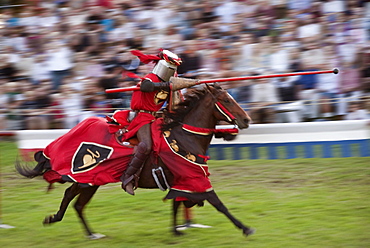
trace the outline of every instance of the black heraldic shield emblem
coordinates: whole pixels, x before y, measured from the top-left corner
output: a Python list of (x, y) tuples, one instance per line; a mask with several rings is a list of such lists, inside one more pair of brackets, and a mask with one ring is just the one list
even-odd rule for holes
[(93, 169), (102, 162), (107, 159), (111, 156), (113, 152), (113, 148), (99, 144), (95, 143), (87, 142), (82, 142), (76, 151), (72, 159), (72, 170), (73, 174), (85, 172)]

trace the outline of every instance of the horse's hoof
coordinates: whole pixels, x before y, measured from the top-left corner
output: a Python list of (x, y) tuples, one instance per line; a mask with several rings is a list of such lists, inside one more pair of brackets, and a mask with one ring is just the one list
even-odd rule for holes
[(93, 233), (93, 234), (87, 236), (87, 238), (91, 240), (95, 240), (99, 239), (104, 238), (107, 236), (102, 234), (97, 233)]
[(248, 228), (244, 230), (243, 233), (243, 234), (247, 236), (251, 235), (255, 233), (255, 229), (251, 228)]
[(51, 224), (54, 217), (54, 215), (48, 215), (50, 216), (46, 216), (43, 222), (44, 225), (48, 225)]
[(184, 233), (176, 230), (173, 232), (175, 236), (182, 236), (186, 234)]

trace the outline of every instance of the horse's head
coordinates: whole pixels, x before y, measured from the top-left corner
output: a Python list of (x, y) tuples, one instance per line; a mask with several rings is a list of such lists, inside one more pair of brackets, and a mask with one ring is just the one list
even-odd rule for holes
[(231, 124), (237, 124), (238, 128), (243, 129), (248, 128), (251, 121), (250, 117), (241, 107), (235, 100), (228, 92), (217, 85), (210, 86), (207, 84), (206, 86), (208, 91), (210, 92), (215, 102), (215, 115), (217, 119), (221, 121), (225, 121)]

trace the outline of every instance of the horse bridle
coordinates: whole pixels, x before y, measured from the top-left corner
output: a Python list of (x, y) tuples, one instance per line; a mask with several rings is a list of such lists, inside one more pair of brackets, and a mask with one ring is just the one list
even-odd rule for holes
[(215, 102), (214, 104), (217, 111), (223, 116), (224, 116), (227, 121), (233, 124), (235, 124), (235, 122), (236, 118), (234, 117), (232, 113), (231, 113), (222, 105), (218, 99), (218, 97), (221, 93), (222, 92), (218, 92), (215, 96), (210, 89), (208, 84), (206, 84), (207, 89), (211, 95)]

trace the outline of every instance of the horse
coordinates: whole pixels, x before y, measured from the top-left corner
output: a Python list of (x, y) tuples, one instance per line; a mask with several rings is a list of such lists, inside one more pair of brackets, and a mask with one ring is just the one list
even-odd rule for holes
[[(185, 100), (181, 102), (171, 111), (164, 111), (163, 116), (152, 123), (153, 143), (153, 151), (150, 158), (143, 164), (137, 186), (141, 188), (170, 190), (164, 199), (173, 199), (172, 209), (173, 221), (172, 232), (176, 235), (184, 234), (177, 229), (177, 213), (182, 200), (187, 209), (195, 205), (203, 206), (205, 200), (226, 216), (246, 236), (253, 234), (254, 230), (241, 222), (233, 216), (219, 198), (213, 189), (208, 178), (207, 152), (213, 137), (222, 138), (229, 140), (234, 138), (238, 130), (248, 128), (251, 120), (247, 114), (225, 89), (216, 84), (206, 85), (189, 88), (184, 95)], [(76, 139), (77, 131), (80, 130), (84, 133), (93, 128), (95, 135), (84, 135), (92, 138), (100, 133), (104, 133), (102, 140), (117, 140), (116, 134), (107, 132), (108, 126), (106, 119), (102, 117), (90, 117), (73, 128), (68, 133), (55, 140), (42, 151), (35, 153), (35, 159), (38, 163), (33, 169), (16, 160), (15, 167), (19, 174), (28, 178), (42, 176), (51, 184), (57, 182), (61, 183), (72, 182), (71, 186), (67, 188), (57, 213), (45, 217), (43, 224), (47, 225), (62, 221), (64, 215), (70, 202), (77, 196), (74, 207), (89, 239), (96, 239), (106, 236), (92, 231), (83, 213), (84, 208), (96, 192), (100, 185), (112, 182), (118, 182), (131, 158), (135, 147), (117, 142), (100, 146), (106, 149), (113, 145), (120, 152), (115, 152), (116, 156), (107, 156), (98, 161), (103, 154), (108, 154), (109, 151), (86, 148), (89, 153), (83, 156), (84, 165), (63, 171), (70, 175), (59, 175), (63, 173), (54, 167), (60, 162), (62, 154), (60, 150), (72, 146)], [(96, 170), (93, 183), (87, 183), (77, 177), (82, 174), (79, 168), (88, 169), (89, 174)], [(217, 129), (216, 125), (221, 122), (226, 122), (234, 125), (234, 129), (228, 130)], [(50, 146), (53, 148), (50, 153), (55, 155), (49, 157), (44, 154)], [(94, 142), (81, 142), (77, 147), (87, 145), (95, 144)], [(115, 166), (114, 170), (110, 170), (108, 166), (109, 162)], [(81, 155), (76, 151), (73, 155), (73, 159)], [(103, 181), (103, 177), (109, 177), (109, 181)], [(72, 157), (66, 160), (70, 165)], [(74, 169), (74, 173), (68, 173)]]

